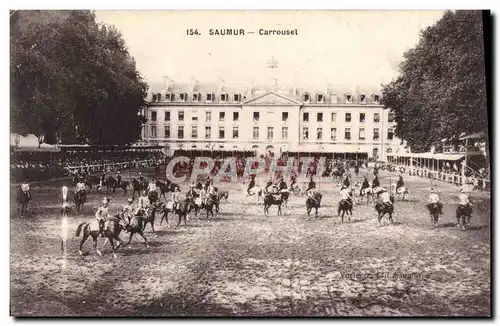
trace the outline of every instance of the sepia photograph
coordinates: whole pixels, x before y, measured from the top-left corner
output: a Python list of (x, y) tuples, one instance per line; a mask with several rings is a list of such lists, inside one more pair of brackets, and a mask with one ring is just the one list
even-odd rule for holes
[(10, 117), (9, 307), (13, 317), (492, 317), (492, 297), (491, 100), (491, 12), (478, 10), (260, 10), (10, 10)]

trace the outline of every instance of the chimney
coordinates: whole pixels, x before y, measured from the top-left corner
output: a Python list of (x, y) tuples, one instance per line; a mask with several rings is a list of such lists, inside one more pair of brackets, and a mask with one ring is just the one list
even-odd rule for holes
[(217, 94), (217, 95), (221, 94), (223, 86), (225, 85), (225, 83), (224, 79), (220, 76), (218, 77)]
[(174, 81), (167, 76), (164, 76), (163, 79), (163, 87), (166, 92), (172, 85)]

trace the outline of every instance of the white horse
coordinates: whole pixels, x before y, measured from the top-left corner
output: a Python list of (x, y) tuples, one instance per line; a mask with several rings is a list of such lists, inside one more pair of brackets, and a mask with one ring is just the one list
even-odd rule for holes
[(370, 198), (373, 203), (374, 199), (374, 193), (372, 188), (371, 187), (365, 188), (362, 190), (360, 190), (360, 186), (359, 183), (356, 183), (355, 186), (356, 188), (354, 193), (356, 197), (361, 197), (361, 200), (358, 202), (362, 202), (363, 199), (366, 195), (367, 201), (367, 205), (370, 201)]
[(244, 196), (243, 200), (245, 205), (246, 203), (246, 198), (250, 196), (254, 196), (254, 194), (257, 198), (257, 204), (260, 204), (263, 198), (263, 189), (259, 186), (255, 186), (248, 191), (247, 192), (247, 188), (243, 189), (244, 193)]
[[(397, 189), (397, 192), (396, 189), (397, 184), (394, 182), (392, 185), (393, 192), (400, 197), (401, 197), (401, 201), (403, 201), (405, 200), (405, 196), (406, 194), (409, 198), (409, 189), (407, 187), (403, 186)], [(407, 198), (408, 201), (410, 199), (408, 198)]]

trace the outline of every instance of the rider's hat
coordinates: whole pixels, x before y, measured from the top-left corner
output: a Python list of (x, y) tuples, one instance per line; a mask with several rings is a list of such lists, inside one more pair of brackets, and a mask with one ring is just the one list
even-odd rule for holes
[(128, 203), (132, 203), (133, 201), (133, 199), (132, 198), (128, 198), (127, 201)]
[(435, 191), (434, 188), (431, 188), (430, 191), (432, 193), (436, 192)]

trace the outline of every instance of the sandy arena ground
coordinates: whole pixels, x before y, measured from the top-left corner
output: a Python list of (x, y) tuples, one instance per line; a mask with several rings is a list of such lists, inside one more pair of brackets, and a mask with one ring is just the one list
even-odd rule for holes
[[(101, 196), (95, 192), (89, 195), (82, 214), (69, 216), (68, 255), (62, 256), (60, 246), (61, 223), (60, 206), (61, 185), (70, 185), (68, 181), (55, 181), (40, 185), (32, 185), (33, 198), (27, 216), (20, 218), (16, 213), (15, 192), (11, 193), (10, 255), (11, 315), (18, 316), (185, 316), (228, 315), (251, 316), (259, 315), (292, 316), (490, 316), (490, 199), (488, 193), (473, 192), (474, 211), (469, 231), (462, 232), (455, 225), (455, 213), (458, 192), (456, 186), (440, 184), (440, 191), (445, 207), (437, 228), (432, 227), (425, 203), (429, 193), (430, 181), (406, 177), (405, 182), (411, 191), (410, 202), (396, 202), (393, 226), (385, 219), (380, 227), (373, 206), (362, 204), (356, 206), (352, 220), (342, 224), (336, 214), (339, 191), (333, 184), (319, 185), (323, 200), (319, 218), (306, 219), (305, 198), (291, 196), (286, 214), (278, 217), (276, 205), (271, 208), (269, 217), (264, 216), (262, 206), (257, 206), (254, 198), (243, 203), (243, 184), (221, 184), (221, 188), (230, 190), (228, 204), (223, 203), (218, 218), (211, 222), (192, 218), (186, 227), (170, 229), (156, 221), (157, 236), (153, 238), (149, 225), (145, 232), (151, 246), (147, 249), (137, 234), (132, 241), (132, 248), (121, 248), (117, 251), (118, 259), (113, 259), (109, 245), (102, 250), (102, 257), (95, 254), (90, 238), (84, 246), (85, 256), (78, 256), (79, 239), (74, 236), (78, 223), (92, 219)], [(122, 192), (112, 195), (111, 212), (115, 211), (126, 202)], [(381, 184), (388, 186), (389, 174), (381, 171)], [(187, 184), (182, 184), (182, 194), (187, 190)], [(128, 239), (128, 234), (122, 232), (121, 239)]]

